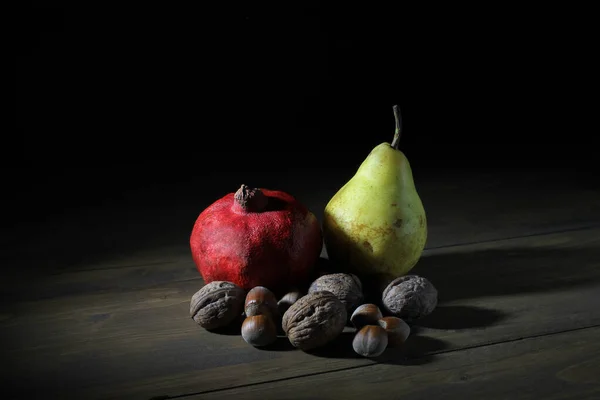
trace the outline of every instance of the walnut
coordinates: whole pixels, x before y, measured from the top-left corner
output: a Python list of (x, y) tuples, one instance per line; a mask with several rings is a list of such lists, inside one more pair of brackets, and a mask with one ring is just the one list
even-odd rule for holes
[(214, 281), (205, 285), (197, 292), (192, 297), (190, 304), (190, 314), (194, 321), (204, 328), (210, 330), (225, 326), (230, 323), (242, 314), (246, 295), (245, 290), (233, 283), (224, 281)]
[(345, 306), (348, 315), (351, 315), (356, 308), (362, 303), (364, 298), (362, 289), (363, 289), (360, 279), (355, 275), (351, 273), (332, 273), (323, 275), (316, 279), (309, 287), (308, 292), (312, 293), (320, 291), (328, 291), (334, 294)]
[(303, 296), (302, 290), (294, 289), (285, 294), (278, 302), (278, 310), (280, 315), (283, 315), (287, 309), (299, 299)]
[(431, 313), (437, 305), (438, 297), (437, 289), (425, 278), (415, 275), (406, 275), (394, 279), (384, 290), (382, 296), (382, 301), (384, 309), (389, 313), (400, 318), (411, 319), (417, 319), (425, 316)]
[(331, 341), (341, 334), (347, 322), (347, 313), (345, 305), (333, 293), (326, 291), (318, 291), (303, 296), (290, 306), (283, 316), (282, 321), (282, 327), (289, 340), (293, 346), (302, 350), (308, 350), (323, 346)]

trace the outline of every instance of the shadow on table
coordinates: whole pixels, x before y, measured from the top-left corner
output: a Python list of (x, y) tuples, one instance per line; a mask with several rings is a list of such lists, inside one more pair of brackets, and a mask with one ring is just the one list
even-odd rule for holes
[[(450, 301), (489, 296), (498, 296), (536, 292), (549, 292), (587, 285), (600, 281), (600, 247), (587, 246), (583, 243), (577, 248), (511, 248), (464, 252), (433, 254), (422, 257), (418, 264), (411, 272), (428, 278), (438, 289), (440, 303), (433, 313), (412, 323), (412, 332), (405, 346), (400, 349), (389, 349), (379, 357), (372, 359), (377, 362), (403, 365), (421, 364), (433, 361), (436, 353), (449, 348), (449, 343), (426, 335), (426, 329), (454, 330), (483, 328), (498, 324), (508, 316), (505, 312), (491, 308), (474, 306), (443, 304)], [(337, 358), (362, 358), (352, 350), (353, 332), (345, 332), (328, 346), (309, 352), (317, 356)], [(336, 266), (329, 263), (325, 263), (327, 273), (337, 271)]]
[(406, 365), (406, 366), (415, 365), (422, 365), (430, 363), (437, 359), (437, 353), (450, 349), (450, 343), (443, 340), (415, 333), (410, 336), (403, 346), (389, 348), (380, 356), (374, 359), (376, 361), (381, 364)]
[[(450, 346), (446, 341), (426, 336), (416, 334), (410, 336), (404, 346), (394, 348), (389, 346), (383, 354), (377, 357), (371, 359), (379, 363), (409, 365), (417, 365), (429, 363), (435, 359), (435, 353), (446, 349)], [(355, 333), (354, 331), (345, 331), (332, 342), (323, 347), (308, 351), (309, 354), (319, 357), (328, 358), (363, 359), (364, 357), (358, 354), (353, 350), (352, 343)]]
[[(600, 246), (593, 247), (572, 248), (509, 248), (468, 252), (425, 255), (410, 273), (427, 277), (438, 289), (440, 302), (488, 296), (498, 296), (534, 292), (553, 291), (591, 284), (600, 281)], [(485, 313), (485, 311), (472, 309), (474, 310), (457, 310), (469, 313)], [(492, 312), (482, 318), (495, 318)]]
[(329, 358), (353, 358), (360, 359), (362, 357), (353, 351), (352, 343), (355, 333), (353, 330), (346, 330), (340, 334), (337, 338), (325, 346), (307, 351), (309, 354), (320, 357)]
[(210, 330), (211, 333), (219, 335), (232, 336), (241, 336), (241, 329), (245, 316), (241, 315), (226, 326)]
[(449, 330), (472, 329), (488, 327), (496, 324), (507, 317), (507, 313), (497, 310), (483, 307), (463, 306), (438, 305), (434, 311), (427, 316), (415, 321), (412, 327), (412, 332), (416, 332), (421, 328), (426, 328), (444, 330)]
[[(440, 303), (448, 301), (489, 296), (498, 296), (536, 292), (548, 292), (592, 284), (600, 281), (600, 246), (595, 242), (585, 243), (577, 246), (559, 248), (550, 243), (542, 247), (533, 248), (525, 247), (515, 247), (459, 252), (449, 247), (446, 254), (443, 249), (439, 249), (437, 254), (424, 254), (416, 265), (409, 273), (423, 276), (430, 280), (438, 290)], [(363, 282), (369, 302), (378, 302), (385, 284), (380, 282), (372, 283), (370, 288), (367, 282)], [(346, 271), (343, 265), (321, 258), (318, 265), (318, 274)], [(565, 239), (572, 233), (564, 232)], [(471, 312), (484, 312), (484, 310), (471, 310)], [(488, 317), (495, 318), (492, 311)]]
[[(261, 347), (256, 347), (256, 349), (266, 351), (278, 352), (283, 351), (289, 351), (298, 350), (291, 343), (285, 335), (283, 331), (280, 329), (277, 339), (275, 342), (269, 345)], [(211, 330), (210, 332), (214, 334), (220, 335), (231, 336), (241, 336), (241, 329), (243, 322), (245, 318), (242, 314), (241, 316), (229, 324), (223, 327)], [(280, 321), (278, 325), (281, 325)]]

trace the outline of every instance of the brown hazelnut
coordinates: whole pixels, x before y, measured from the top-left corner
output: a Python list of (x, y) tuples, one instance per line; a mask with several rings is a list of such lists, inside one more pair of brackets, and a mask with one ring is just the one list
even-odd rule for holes
[(258, 315), (254, 315), (246, 318), (242, 324), (241, 331), (242, 338), (248, 343), (256, 347), (266, 346), (274, 342), (277, 338), (277, 328), (270, 315), (260, 314)]
[(379, 321), (383, 316), (378, 306), (374, 304), (369, 303), (358, 306), (351, 316), (350, 321), (357, 329), (361, 329), (364, 325), (377, 325)]
[(313, 293), (319, 291), (328, 291), (332, 293), (345, 305), (348, 316), (362, 303), (364, 297), (362, 284), (360, 280), (355, 274), (349, 273), (333, 273), (329, 274), (323, 275), (313, 281), (308, 290), (308, 293)]
[(280, 316), (281, 315), (283, 315), (287, 310), (293, 304), (300, 298), (304, 295), (303, 294), (300, 290), (292, 290), (284, 295), (278, 302), (278, 307)]
[(202, 327), (209, 330), (226, 326), (242, 315), (245, 295), (245, 290), (232, 282), (222, 281), (214, 281), (208, 283), (192, 296), (190, 303), (190, 315), (194, 321)]
[(378, 321), (379, 326), (385, 329), (388, 335), (388, 345), (391, 347), (397, 347), (402, 345), (407, 339), (410, 334), (410, 326), (406, 322), (401, 319), (397, 317), (391, 316), (386, 317), (382, 318)]
[(388, 346), (388, 336), (386, 331), (378, 325), (366, 325), (357, 332), (352, 343), (353, 348), (356, 353), (365, 357), (376, 357), (382, 354)]
[(415, 275), (406, 275), (394, 279), (385, 289), (382, 294), (382, 301), (384, 309), (391, 315), (408, 320), (421, 318), (431, 313), (437, 305), (438, 297), (438, 292), (428, 279)]
[(245, 313), (247, 317), (258, 315), (267, 314), (274, 318), (278, 318), (278, 309), (276, 297), (272, 291), (265, 287), (261, 286), (256, 286), (247, 293), (245, 301)]

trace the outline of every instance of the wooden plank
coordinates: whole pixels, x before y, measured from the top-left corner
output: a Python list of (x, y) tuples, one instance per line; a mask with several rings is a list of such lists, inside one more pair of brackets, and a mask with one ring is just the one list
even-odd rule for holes
[[(73, 270), (69, 272), (35, 276), (19, 280), (5, 280), (2, 285), (4, 302), (44, 299), (63, 296), (88, 294), (96, 292), (117, 291), (146, 288), (174, 282), (193, 280), (198, 281), (197, 285), (203, 285), (201, 278), (191, 258), (188, 247), (179, 245), (128, 255), (123, 255), (111, 261), (105, 261), (90, 265), (86, 268)], [(505, 271), (504, 276), (509, 277), (520, 273), (522, 263), (513, 263), (516, 257), (533, 258), (539, 270), (536, 275), (546, 275), (545, 263), (541, 262), (544, 258), (551, 263), (563, 258), (553, 256), (564, 251), (544, 246), (542, 251), (531, 251), (529, 247), (522, 251), (516, 248), (509, 255), (503, 250), (488, 250), (484, 242), (478, 244), (487, 249), (470, 253), (471, 246), (451, 246), (425, 250), (422, 258), (414, 271), (428, 275), (433, 268), (436, 275), (441, 275), (439, 279), (440, 283), (457, 281), (457, 276), (449, 278), (445, 275), (459, 274), (467, 281), (479, 282), (486, 279), (486, 269), (479, 268), (480, 262)], [(489, 285), (472, 284), (467, 289), (461, 288), (463, 296), (472, 291), (486, 290), (485, 294), (491, 294)], [(501, 294), (505, 291), (525, 284), (525, 280), (518, 280), (495, 290)], [(547, 234), (528, 241), (528, 243), (551, 241), (555, 234)], [(548, 276), (544, 279), (562, 279), (561, 267), (555, 269), (557, 275)], [(457, 296), (453, 287), (447, 288), (442, 287), (447, 296)], [(530, 284), (539, 286), (542, 282), (537, 279)], [(438, 272), (435, 265), (444, 265)], [(589, 228), (581, 228), (571, 231), (586, 230)]]
[[(199, 328), (188, 316), (189, 298), (200, 286), (198, 280), (165, 284), (144, 290), (100, 292), (9, 304), (0, 309), (0, 340), (5, 346), (3, 373), (17, 389), (25, 393), (33, 386), (45, 388), (46, 393), (85, 394), (86, 398), (124, 397), (130, 399), (206, 391), (349, 368), (374, 363), (358, 357), (350, 349), (351, 329), (325, 349), (309, 354), (292, 349), (283, 336), (272, 349), (260, 350), (245, 344), (234, 328), (228, 335), (209, 333)], [(414, 327), (414, 336), (406, 354), (414, 357), (600, 324), (600, 229), (572, 232), (434, 250), (415, 271), (431, 279), (440, 291), (441, 302), (437, 310)]]
[(93, 268), (49, 275), (43, 273), (33, 276), (22, 277), (3, 282), (3, 296), (5, 302), (15, 302), (27, 300), (38, 300), (56, 297), (89, 294), (96, 292), (135, 290), (147, 288), (174, 282), (193, 280), (197, 281), (197, 285), (203, 285), (201, 277), (191, 259), (189, 249), (178, 247), (170, 247), (159, 252), (122, 257), (97, 269)]
[(407, 398), (414, 399), (514, 399), (531, 400), (598, 399), (600, 395), (600, 335), (600, 327), (509, 342), (431, 356), (366, 366), (359, 368), (226, 390), (186, 397), (191, 400), (196, 399), (294, 399)]
[[(96, 206), (62, 212), (13, 227), (6, 233), (1, 259), (6, 268), (2, 268), (3, 279), (22, 277), (24, 281), (54, 273), (147, 264), (176, 261), (187, 252), (189, 234), (198, 213), (212, 202), (240, 184), (230, 180), (225, 182), (189, 182), (142, 190)], [(437, 170), (432, 172), (415, 171), (419, 192), (427, 210), (429, 230), (428, 248), (460, 244), (557, 231), (600, 223), (600, 192), (590, 187), (574, 185), (561, 181), (563, 190), (557, 191), (555, 183), (527, 171), (521, 171), (513, 176), (504, 172), (498, 175), (492, 172), (464, 173)], [(305, 170), (294, 173), (284, 181), (261, 177), (260, 182), (269, 187), (276, 186), (293, 194), (304, 203), (322, 220), (323, 209), (328, 200), (352, 173), (351, 168), (337, 170), (312, 172), (314, 176)], [(169, 254), (173, 255), (172, 259), (164, 259)]]

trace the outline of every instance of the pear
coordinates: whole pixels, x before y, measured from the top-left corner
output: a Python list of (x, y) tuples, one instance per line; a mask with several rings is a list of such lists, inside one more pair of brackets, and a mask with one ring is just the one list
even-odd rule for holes
[(330, 200), (324, 210), (323, 225), (324, 241), (329, 259), (341, 267), (362, 277), (377, 275), (381, 277), (398, 277), (404, 275), (412, 269), (420, 258), (427, 239), (427, 222), (424, 207), (416, 189), (410, 164), (403, 152), (398, 149), (401, 130), (401, 118), (398, 106), (393, 106), (396, 125), (395, 134), (391, 144), (384, 142), (375, 147), (361, 164), (354, 175)]

